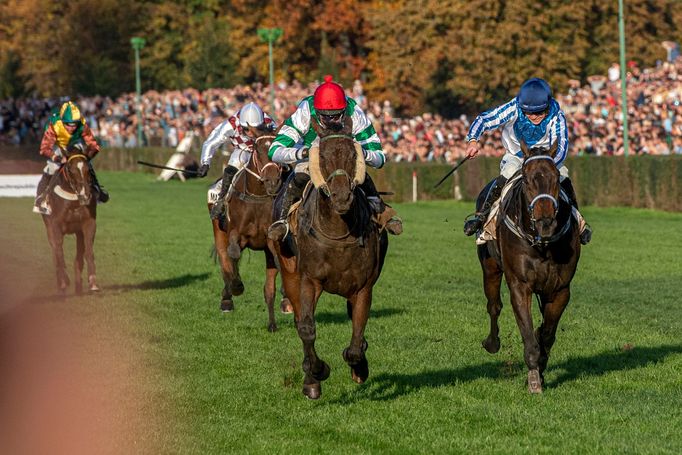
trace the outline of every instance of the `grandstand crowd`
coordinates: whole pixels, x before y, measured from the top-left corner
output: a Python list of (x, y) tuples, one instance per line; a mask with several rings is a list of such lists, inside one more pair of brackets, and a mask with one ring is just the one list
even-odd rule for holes
[[(270, 87), (262, 84), (224, 89), (168, 91), (164, 92), (149, 91), (141, 95), (144, 145), (175, 147), (190, 131), (204, 139), (215, 125), (239, 109), (244, 102), (255, 101), (270, 112)], [(682, 154), (682, 58), (673, 63), (664, 61), (654, 68), (639, 69), (632, 61), (627, 66), (627, 84), (629, 119), (630, 153), (655, 155)], [(436, 114), (427, 113), (411, 118), (397, 118), (389, 101), (368, 100), (364, 94), (362, 84), (358, 80), (347, 91), (361, 106), (372, 120), (382, 140), (385, 151), (392, 161), (440, 161), (453, 162), (465, 154), (465, 137), (472, 118), (463, 115), (456, 119), (446, 119)], [(567, 117), (572, 155), (622, 155), (623, 151), (620, 70), (615, 63), (605, 76), (591, 76), (585, 86), (572, 79), (568, 93), (554, 95)], [(75, 99), (95, 135), (104, 147), (138, 147), (137, 131), (136, 96), (130, 92), (114, 100), (105, 96)], [(49, 114), (63, 99), (22, 98), (0, 101), (0, 144), (38, 144)], [(307, 86), (295, 81), (291, 83), (279, 82), (275, 88), (275, 116), (281, 122), (292, 113), (300, 100), (314, 91), (316, 82)], [(501, 156), (504, 152), (497, 133), (483, 136), (482, 155)]]

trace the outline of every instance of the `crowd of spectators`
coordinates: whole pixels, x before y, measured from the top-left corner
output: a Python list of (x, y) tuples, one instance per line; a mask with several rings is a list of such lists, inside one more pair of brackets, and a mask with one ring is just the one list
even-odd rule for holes
[[(203, 92), (193, 89), (160, 92), (148, 91), (141, 96), (144, 145), (175, 147), (188, 132), (205, 138), (218, 123), (239, 109), (245, 102), (256, 101), (268, 112), (270, 105), (270, 89), (268, 85), (255, 84), (224, 89), (210, 89)], [(675, 63), (665, 61), (654, 68), (639, 69), (632, 61), (627, 65), (627, 81), (630, 152), (636, 154), (663, 155), (682, 152), (682, 58)], [(453, 162), (465, 154), (464, 139), (473, 118), (463, 115), (456, 119), (446, 119), (436, 114), (427, 113), (411, 118), (397, 117), (389, 101), (369, 101), (364, 94), (362, 84), (357, 80), (348, 91), (369, 115), (382, 139), (385, 151), (392, 161), (440, 161)], [(614, 64), (605, 76), (591, 76), (585, 86), (572, 79), (568, 93), (555, 95), (566, 115), (572, 155), (620, 155), (624, 153), (619, 66)], [(82, 98), (75, 100), (100, 143), (106, 147), (138, 147), (136, 96), (129, 92), (116, 99), (104, 97)], [(25, 98), (0, 101), (0, 144), (29, 144), (38, 143), (50, 112), (65, 100)], [(295, 81), (291, 83), (280, 82), (275, 88), (275, 116), (280, 121), (286, 119), (295, 109), (300, 100), (313, 92), (317, 81), (307, 86)], [(482, 136), (482, 154), (492, 156), (504, 154), (497, 132)]]

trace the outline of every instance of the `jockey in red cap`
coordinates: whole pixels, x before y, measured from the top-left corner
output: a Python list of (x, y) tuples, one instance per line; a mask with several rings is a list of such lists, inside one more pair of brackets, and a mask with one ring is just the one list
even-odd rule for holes
[[(372, 124), (355, 100), (346, 96), (342, 87), (332, 80), (332, 76), (326, 75), (322, 84), (318, 86), (313, 95), (301, 100), (297, 109), (283, 124), (269, 151), (269, 156), (272, 161), (282, 164), (292, 165), (295, 169), (292, 177), (288, 180), (282, 204), (276, 214), (278, 220), (269, 228), (268, 235), (272, 240), (282, 240), (288, 232), (286, 217), (292, 204), (301, 197), (304, 188), (309, 180), (307, 151), (311, 146), (320, 143), (317, 133), (311, 126), (311, 122), (317, 122), (324, 130), (339, 131), (343, 129), (346, 117), (352, 121), (352, 136), (362, 147), (367, 165), (380, 169), (386, 161), (379, 138)], [(370, 178), (366, 178), (361, 187), (371, 203), (376, 213), (383, 213), (386, 208)], [(396, 235), (402, 233), (402, 221), (397, 217), (393, 217), (386, 225), (387, 231)]]

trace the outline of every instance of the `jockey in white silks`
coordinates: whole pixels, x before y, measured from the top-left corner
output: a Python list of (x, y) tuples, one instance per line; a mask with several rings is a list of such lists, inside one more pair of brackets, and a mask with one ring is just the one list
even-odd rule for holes
[(249, 163), (254, 144), (255, 133), (257, 129), (275, 129), (276, 125), (273, 119), (268, 115), (254, 102), (250, 102), (242, 107), (239, 111), (214, 128), (203, 145), (200, 161), (200, 167), (198, 173), (199, 177), (205, 177), (208, 172), (211, 160), (218, 149), (230, 139), (234, 149), (224, 170), (219, 195), (211, 211), (211, 218), (218, 219), (225, 211), (224, 200), (228, 192), (235, 174)]
[[(523, 83), (517, 96), (505, 104), (484, 112), (473, 121), (466, 138), (468, 144), (466, 152), (470, 159), (480, 152), (479, 138), (484, 132), (502, 128), (502, 142), (506, 152), (500, 164), (500, 174), (492, 188), (488, 193), (480, 211), (471, 215), (465, 220), (464, 233), (469, 236), (482, 229), (494, 203), (499, 197), (506, 182), (522, 167), (523, 159), (520, 143), (521, 139), (530, 147), (550, 148), (553, 143), (558, 142), (557, 151), (554, 160), (560, 174), (561, 186), (577, 211), (578, 207), (575, 192), (568, 176), (568, 170), (563, 163), (567, 155), (569, 145), (567, 125), (564, 114), (557, 101), (553, 98), (550, 86), (542, 78), (532, 78)], [(584, 245), (590, 241), (592, 231), (589, 225), (585, 222), (579, 236)]]

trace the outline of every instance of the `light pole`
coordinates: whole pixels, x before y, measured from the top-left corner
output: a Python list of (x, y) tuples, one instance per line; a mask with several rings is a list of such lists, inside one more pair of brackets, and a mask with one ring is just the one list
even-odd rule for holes
[(268, 42), (269, 58), (269, 74), (271, 94), (270, 98), (271, 110), (270, 115), (276, 120), (274, 101), (274, 80), (273, 57), (273, 42), (277, 41), (283, 32), (281, 28), (260, 28), (256, 31), (262, 42)]
[(627, 94), (625, 51), (625, 40), (624, 21), (623, 0), (619, 0), (619, 25), (620, 47), (620, 72), (621, 84), (622, 106), (623, 125), (624, 155), (628, 157), (629, 147), (628, 118)]
[(142, 126), (141, 103), (141, 90), (140, 73), (139, 52), (145, 44), (145, 40), (140, 37), (133, 37), (130, 41), (135, 53), (135, 64), (136, 86), (136, 107), (138, 124), (137, 125), (137, 141), (138, 147), (142, 146)]

